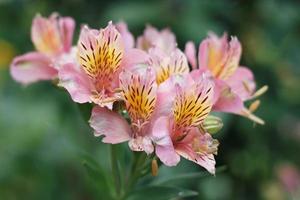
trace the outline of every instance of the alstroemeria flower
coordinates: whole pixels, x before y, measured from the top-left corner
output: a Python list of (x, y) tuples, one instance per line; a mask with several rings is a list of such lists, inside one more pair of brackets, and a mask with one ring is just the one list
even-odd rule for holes
[[(77, 55), (78, 63), (74, 62), (66, 63), (59, 71), (60, 85), (66, 88), (74, 101), (80, 103), (93, 102), (101, 106), (111, 106), (113, 102), (120, 98), (119, 91), (119, 75), (122, 70), (128, 68), (133, 65), (139, 63), (146, 62), (147, 54), (141, 50), (125, 47), (126, 42), (121, 33), (116, 29), (114, 25), (110, 22), (106, 28), (98, 30), (90, 29), (86, 26), (83, 27), (81, 31), (77, 47), (78, 51)], [(125, 31), (123, 26), (123, 31)]]
[[(160, 115), (154, 123), (152, 131), (152, 139), (156, 145), (156, 154), (163, 163), (168, 166), (173, 166), (178, 164), (181, 156), (198, 164), (206, 169), (213, 174), (215, 173), (215, 164), (214, 155), (217, 151), (218, 142), (212, 138), (210, 134), (200, 131), (199, 127), (210, 112), (213, 104), (213, 85), (210, 80), (204, 77), (195, 80), (189, 75), (185, 75), (182, 77), (173, 76), (165, 82), (160, 85), (158, 89), (157, 114)], [(164, 102), (160, 100), (164, 98)]]
[[(227, 112), (238, 114), (245, 116), (258, 123), (263, 124), (263, 120), (255, 116), (244, 106), (244, 102), (255, 97), (255, 83), (253, 73), (248, 68), (239, 66), (242, 50), (240, 43), (236, 37), (232, 37), (229, 42), (226, 33), (220, 38), (215, 35), (216, 34), (211, 33), (208, 38), (201, 42), (200, 47), (199, 45), (198, 59), (196, 59), (196, 52), (195, 45), (191, 42), (187, 42), (185, 52), (190, 63), (194, 71), (192, 72), (193, 76), (198, 76), (204, 72), (209, 72), (215, 83), (215, 92), (213, 109), (216, 111)], [(199, 68), (199, 70), (195, 69)]]
[(156, 99), (156, 93), (157, 85), (155, 79), (155, 74), (152, 68), (149, 67), (145, 70), (140, 70), (133, 73), (127, 70), (122, 72), (120, 75), (120, 86), (122, 91), (122, 95), (125, 103), (125, 106), (130, 118), (130, 126), (121, 115), (108, 109), (97, 106), (93, 109), (90, 124), (95, 131), (95, 136), (104, 136), (103, 142), (115, 144), (129, 140), (129, 146), (134, 151), (144, 151), (149, 154), (153, 152), (154, 148), (151, 141), (150, 136)]
[(75, 23), (73, 19), (69, 17), (61, 17), (56, 14), (52, 14), (49, 18), (45, 18), (39, 15), (36, 16), (33, 21), (31, 31), (31, 35), (32, 41), (37, 51), (27, 53), (23, 55), (16, 57), (13, 61), (10, 68), (12, 77), (17, 81), (26, 84), (32, 83), (41, 80), (50, 80), (57, 77), (58, 70), (58, 66), (56, 65), (56, 61), (60, 60), (61, 57), (70, 52), (72, 44), (73, 33), (75, 27)]
[(182, 52), (177, 48), (176, 48), (168, 54), (163, 51), (160, 48), (157, 47), (149, 49), (149, 65), (153, 67), (155, 69), (156, 73), (156, 78), (157, 84), (160, 84), (166, 80), (173, 75), (177, 75), (190, 73), (189, 72), (189, 68), (187, 60), (185, 54)]
[(157, 47), (167, 54), (173, 51), (177, 46), (176, 38), (174, 34), (168, 29), (164, 29), (160, 31), (159, 31), (155, 28), (149, 25), (148, 24), (146, 28), (144, 31), (143, 35), (138, 37), (137, 40), (137, 48), (141, 49), (146, 51), (153, 47)]

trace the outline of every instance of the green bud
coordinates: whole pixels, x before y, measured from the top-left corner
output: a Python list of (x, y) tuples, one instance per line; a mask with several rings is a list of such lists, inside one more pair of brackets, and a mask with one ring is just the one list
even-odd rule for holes
[(223, 126), (223, 122), (222, 122), (221, 118), (214, 116), (211, 115), (207, 117), (204, 121), (202, 125), (203, 129), (205, 129), (208, 133), (213, 134), (217, 133)]

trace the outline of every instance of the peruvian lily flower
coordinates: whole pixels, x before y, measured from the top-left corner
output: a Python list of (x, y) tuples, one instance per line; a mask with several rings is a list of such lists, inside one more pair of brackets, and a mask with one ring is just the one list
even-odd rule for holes
[(156, 102), (156, 95), (157, 85), (155, 79), (155, 73), (152, 68), (149, 67), (146, 69), (133, 72), (126, 70), (120, 74), (120, 85), (122, 92), (122, 96), (124, 100), (126, 109), (129, 115), (131, 123), (129, 125), (125, 118), (116, 112), (108, 109), (97, 106), (92, 110), (92, 115), (89, 123), (94, 130), (94, 136), (104, 136), (102, 141), (106, 143), (111, 143), (113, 144), (128, 141), (129, 139), (129, 147), (134, 151), (144, 151), (149, 154), (153, 152), (154, 148), (150, 136), (153, 118), (153, 114)]
[(156, 145), (156, 154), (163, 163), (168, 166), (174, 166), (178, 164), (181, 156), (198, 164), (206, 169), (213, 174), (215, 173), (215, 163), (214, 156), (217, 152), (218, 141), (213, 139), (210, 134), (203, 131), (200, 127), (206, 117), (207, 117), (211, 110), (213, 101), (213, 85), (211, 81), (205, 77), (198, 78), (198, 80), (194, 79), (188, 74), (180, 77), (174, 76), (159, 86), (157, 94), (157, 113), (155, 113), (157, 119), (154, 123), (152, 131), (152, 139)]
[(154, 47), (149, 49), (149, 59), (148, 64), (154, 68), (156, 72), (156, 78), (157, 84), (160, 84), (165, 81), (170, 77), (173, 75), (181, 75), (189, 73), (189, 68), (187, 60), (185, 54), (182, 52), (177, 48), (176, 48), (168, 54), (163, 51), (158, 47)]
[(198, 59), (196, 59), (196, 52), (195, 45), (191, 42), (187, 42), (185, 52), (190, 63), (194, 71), (192, 72), (193, 76), (198, 76), (204, 72), (209, 72), (215, 83), (215, 90), (213, 111), (228, 112), (245, 116), (254, 121), (260, 124), (264, 124), (264, 121), (254, 115), (244, 106), (244, 102), (260, 95), (266, 88), (266, 86), (256, 92), (255, 91), (256, 84), (255, 83), (253, 73), (248, 68), (239, 66), (242, 50), (240, 43), (236, 37), (232, 37), (229, 43), (226, 33), (220, 38), (211, 32), (208, 38), (201, 42), (200, 47), (199, 45)]
[(49, 18), (45, 18), (39, 15), (36, 16), (33, 21), (31, 31), (31, 35), (32, 41), (37, 51), (27, 53), (23, 55), (16, 57), (13, 61), (10, 68), (12, 77), (17, 81), (26, 84), (32, 83), (41, 80), (50, 80), (57, 77), (58, 71), (58, 67), (56, 64), (56, 62), (70, 53), (71, 49), (73, 34), (75, 26), (75, 23), (73, 19), (69, 17), (61, 17), (54, 13)]
[(70, 62), (63, 65), (59, 71), (59, 77), (60, 81), (59, 85), (66, 88), (75, 102), (81, 103), (92, 102), (101, 106), (106, 106), (111, 107), (113, 102), (120, 98), (119, 91), (119, 75), (122, 70), (128, 68), (132, 65), (145, 62), (147, 58), (147, 54), (141, 50), (130, 48), (131, 44), (125, 39), (128, 35), (127, 27), (123, 24), (121, 28), (123, 33), (127, 36), (125, 37), (118, 31), (111, 21), (106, 28), (98, 30), (90, 29), (86, 26), (83, 27), (81, 31), (77, 47), (78, 50), (77, 57), (78, 62)]
[(155, 28), (149, 25), (147, 25), (142, 36), (137, 37), (137, 48), (141, 49), (146, 51), (153, 47), (157, 47), (167, 54), (173, 51), (177, 46), (176, 38), (174, 34), (168, 29), (164, 29), (160, 31), (159, 31)]

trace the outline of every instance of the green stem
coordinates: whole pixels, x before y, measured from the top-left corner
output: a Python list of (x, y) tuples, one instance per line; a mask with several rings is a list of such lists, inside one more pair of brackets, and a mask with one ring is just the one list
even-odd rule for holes
[(128, 179), (127, 185), (125, 189), (125, 193), (122, 199), (125, 199), (129, 194), (132, 190), (140, 177), (143, 175), (142, 172), (142, 171), (144, 168), (145, 161), (147, 160), (147, 155), (144, 153), (134, 153), (134, 160), (129, 174)]
[(115, 187), (116, 193), (116, 199), (120, 199), (121, 193), (121, 177), (119, 168), (118, 164), (117, 155), (117, 150), (115, 145), (108, 145), (110, 146), (111, 162), (112, 173), (114, 180)]

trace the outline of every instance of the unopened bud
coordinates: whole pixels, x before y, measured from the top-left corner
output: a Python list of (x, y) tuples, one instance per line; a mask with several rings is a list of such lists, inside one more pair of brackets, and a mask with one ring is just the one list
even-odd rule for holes
[(155, 159), (153, 159), (151, 165), (151, 170), (152, 176), (157, 176), (158, 174), (158, 167), (157, 160)]
[(223, 123), (221, 119), (221, 118), (214, 116), (211, 115), (207, 117), (204, 121), (202, 125), (205, 130), (206, 131), (211, 134), (214, 134), (218, 132), (223, 127)]

